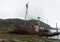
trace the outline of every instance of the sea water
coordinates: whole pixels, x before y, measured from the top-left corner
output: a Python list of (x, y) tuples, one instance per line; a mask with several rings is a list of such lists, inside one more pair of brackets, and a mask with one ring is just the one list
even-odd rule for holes
[[(57, 35), (55, 36), (49, 38), (60, 39), (60, 35)], [(56, 30), (51, 30), (52, 33), (56, 32)], [(60, 30), (57, 31), (60, 32)]]

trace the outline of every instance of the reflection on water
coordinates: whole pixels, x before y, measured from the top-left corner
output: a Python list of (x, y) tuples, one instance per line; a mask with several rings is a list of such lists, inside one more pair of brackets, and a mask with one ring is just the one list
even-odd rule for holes
[(57, 39), (59, 39), (59, 34), (57, 38), (57, 36), (50, 37), (52, 38)]

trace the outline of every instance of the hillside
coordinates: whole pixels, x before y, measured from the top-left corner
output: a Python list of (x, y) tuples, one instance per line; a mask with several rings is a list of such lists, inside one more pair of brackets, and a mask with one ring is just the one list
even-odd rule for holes
[[(25, 26), (30, 26), (33, 22), (33, 24), (37, 25), (37, 20), (25, 20), (27, 21), (20, 19), (0, 19), (0, 29), (7, 29), (10, 25), (10, 28), (12, 24), (13, 28), (16, 27), (17, 28), (21, 26), (23, 27), (25, 23)], [(51, 28), (49, 25), (41, 21), (40, 22), (40, 26), (46, 28)]]

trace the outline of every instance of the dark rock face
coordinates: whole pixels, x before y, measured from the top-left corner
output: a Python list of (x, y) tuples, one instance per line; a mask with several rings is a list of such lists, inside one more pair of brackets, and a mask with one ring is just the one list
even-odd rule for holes
[[(11, 32), (12, 31), (16, 31), (14, 32), (21, 33), (23, 30), (24, 32), (22, 33), (28, 33), (25, 31), (31, 31), (31, 26), (32, 24), (37, 25), (38, 25), (37, 22), (37, 20), (28, 20), (16, 19), (0, 19), (0, 29), (3, 29)], [(48, 27), (46, 28), (51, 28), (49, 25), (41, 21), (40, 20), (40, 26), (42, 27), (46, 27), (44, 28)], [(24, 29), (24, 27), (25, 27), (25, 28)]]

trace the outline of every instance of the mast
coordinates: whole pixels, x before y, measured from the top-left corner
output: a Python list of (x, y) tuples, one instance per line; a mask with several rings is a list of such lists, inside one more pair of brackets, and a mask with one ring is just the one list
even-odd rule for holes
[[(56, 31), (58, 34), (58, 29), (57, 24), (56, 22)], [(59, 39), (59, 36), (57, 34), (57, 39)]]
[(43, 28), (40, 28), (40, 17), (38, 17), (38, 24), (39, 28), (38, 26), (38, 31)]
[(26, 10), (25, 19), (26, 21), (28, 10), (28, 2), (26, 5)]
[(38, 17), (38, 25), (40, 29), (40, 17)]
[(24, 28), (26, 31), (26, 22), (27, 18), (28, 8), (28, 3), (26, 3), (26, 10), (25, 17)]

